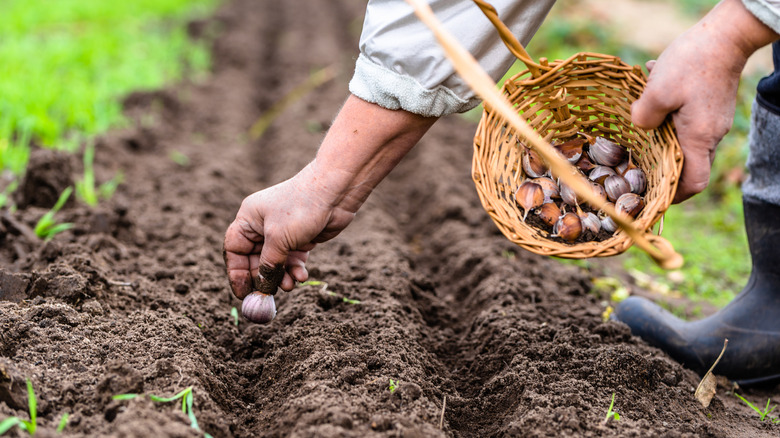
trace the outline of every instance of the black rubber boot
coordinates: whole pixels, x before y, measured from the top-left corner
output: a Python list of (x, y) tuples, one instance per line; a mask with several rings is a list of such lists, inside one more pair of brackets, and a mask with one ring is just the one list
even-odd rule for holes
[(698, 321), (688, 322), (679, 319), (657, 305), (643, 298), (630, 297), (619, 304), (615, 312), (616, 318), (629, 326), (633, 334), (658, 347), (678, 361), (702, 375), (711, 367), (722, 349), (725, 337), (729, 340), (727, 351), (713, 372), (745, 385), (768, 384), (780, 381), (780, 206), (744, 197), (743, 201), (747, 234), (752, 258), (752, 271), (747, 285), (733, 301), (714, 315)]

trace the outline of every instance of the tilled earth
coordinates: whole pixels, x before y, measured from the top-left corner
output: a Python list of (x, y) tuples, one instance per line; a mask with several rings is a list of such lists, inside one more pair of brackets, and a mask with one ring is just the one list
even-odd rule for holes
[[(603, 298), (590, 293), (590, 272), (525, 252), (501, 236), (480, 205), (470, 178), (471, 140), (476, 126), (459, 117), (443, 118), (378, 189), (344, 233), (311, 254), (310, 277), (324, 283), (277, 295), (279, 314), (270, 325), (235, 324), (230, 309), (241, 305), (228, 290), (221, 253), (223, 233), (246, 195), (292, 176), (312, 158), (331, 120), (346, 97), (365, 3), (357, 0), (318, 2), (291, 0), (283, 2), (235, 0), (225, 4), (212, 20), (191, 25), (195, 38), (216, 28), (213, 75), (203, 82), (183, 84), (164, 91), (136, 93), (124, 99), (130, 127), (98, 138), (96, 169), (99, 182), (123, 172), (125, 181), (114, 197), (91, 209), (71, 201), (56, 217), (76, 226), (45, 243), (29, 235), (29, 229), (83, 169), (76, 158), (45, 150), (34, 151), (29, 176), (19, 192), (17, 212), (3, 213), (0, 231), (0, 416), (27, 418), (26, 378), (33, 382), (38, 399), (39, 436), (52, 436), (63, 413), (71, 414), (63, 436), (202, 436), (174, 403), (155, 403), (146, 398), (112, 400), (113, 394), (136, 393), (170, 396), (192, 385), (195, 412), (201, 429), (215, 437), (294, 436), (775, 436), (778, 430), (722, 388), (707, 410), (692, 398), (698, 376), (637, 339), (620, 323), (602, 321)], [(312, 69), (330, 65), (340, 68), (337, 78), (300, 98), (283, 113), (257, 141), (248, 132), (257, 118), (308, 77)], [(742, 392), (755, 402), (780, 396), (776, 388)], [(613, 393), (620, 420), (603, 423)], [(185, 154), (189, 163), (176, 164), (170, 154)]]

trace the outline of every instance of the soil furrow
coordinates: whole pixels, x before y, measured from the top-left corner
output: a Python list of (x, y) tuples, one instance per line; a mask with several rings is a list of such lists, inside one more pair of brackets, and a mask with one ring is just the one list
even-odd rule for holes
[[(330, 2), (233, 0), (199, 28), (217, 27), (213, 74), (208, 79), (126, 97), (125, 107), (131, 126), (97, 138), (96, 176), (103, 182), (121, 170), (126, 178), (115, 197), (92, 209), (71, 202), (57, 217), (77, 225), (48, 243), (34, 242), (4, 220), (0, 225), (0, 416), (26, 416), (25, 377), (33, 381), (39, 400), (41, 436), (52, 436), (63, 411), (71, 414), (65, 436), (202, 436), (176, 406), (153, 403), (149, 399), (113, 400), (112, 395), (133, 392), (168, 396), (193, 385), (195, 410), (201, 429), (216, 437), (283, 436), (307, 437), (426, 436), (767, 436), (777, 431), (721, 391), (707, 411), (690, 397), (697, 376), (629, 335), (625, 325), (601, 320), (601, 298), (589, 294), (588, 272), (519, 250), (501, 236), (481, 207), (470, 178), (472, 125), (458, 117), (443, 118), (377, 190), (344, 233), (313, 251), (308, 266), (312, 278), (326, 283), (278, 294), (278, 318), (264, 326), (234, 321), (229, 311), (241, 303), (229, 293), (220, 249), (224, 232), (245, 196), (291, 176), (312, 159), (331, 119), (345, 99), (365, 1)], [(250, 139), (247, 132), (260, 115), (307, 78), (311, 71), (333, 63), (342, 68), (337, 77), (290, 105), (259, 140)], [(62, 170), (39, 183), (60, 190), (78, 176), (82, 166), (72, 157), (38, 150), (43, 166)], [(32, 226), (46, 208), (21, 204), (12, 221)], [(613, 391), (621, 422), (601, 423)], [(190, 161), (179, 165), (168, 157), (175, 151)], [(771, 392), (746, 393), (755, 399), (777, 396)], [(443, 428), (439, 427), (445, 397)]]

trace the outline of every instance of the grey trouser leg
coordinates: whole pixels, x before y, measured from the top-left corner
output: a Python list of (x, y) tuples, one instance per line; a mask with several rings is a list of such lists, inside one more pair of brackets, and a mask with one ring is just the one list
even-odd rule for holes
[(742, 187), (743, 195), (749, 197), (777, 205), (780, 205), (780, 115), (773, 113), (754, 101), (752, 108), (751, 128), (748, 139), (750, 148), (747, 163), (749, 174), (748, 178)]

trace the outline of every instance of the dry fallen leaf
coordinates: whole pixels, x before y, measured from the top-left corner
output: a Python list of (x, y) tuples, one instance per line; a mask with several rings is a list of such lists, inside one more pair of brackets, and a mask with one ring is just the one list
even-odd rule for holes
[(723, 349), (714, 363), (705, 375), (698, 386), (694, 394), (697, 400), (699, 400), (703, 407), (706, 408), (710, 405), (712, 399), (716, 393), (717, 381), (716, 377), (711, 373), (722, 357), (726, 349), (728, 343), (728, 339), (725, 339)]

